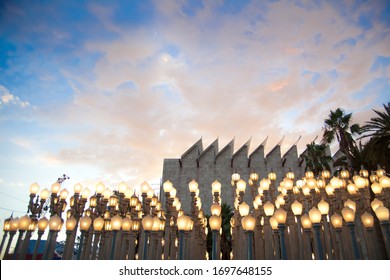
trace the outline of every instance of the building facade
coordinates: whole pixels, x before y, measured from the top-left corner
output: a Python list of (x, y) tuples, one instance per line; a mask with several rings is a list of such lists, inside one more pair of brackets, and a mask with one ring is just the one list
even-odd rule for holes
[[(219, 148), (218, 138), (206, 148), (204, 150), (202, 139), (200, 139), (178, 158), (164, 159), (163, 168), (162, 183), (169, 179), (177, 190), (177, 196), (180, 200), (183, 211), (188, 213), (190, 209), (191, 198), (188, 187), (188, 183), (192, 180), (196, 180), (199, 185), (200, 196), (202, 203), (202, 207), (207, 214), (209, 214), (212, 201), (211, 184), (217, 179), (221, 184), (221, 194), (222, 202), (232, 206), (234, 203), (234, 195), (231, 180), (231, 175), (235, 172), (239, 173), (241, 178), (247, 182), (246, 193), (244, 197), (244, 201), (252, 206), (253, 199), (251, 193), (251, 188), (248, 183), (250, 174), (255, 171), (259, 176), (259, 182), (262, 178), (266, 178), (270, 172), (274, 172), (277, 177), (274, 185), (278, 186), (280, 182), (285, 176), (287, 172), (293, 171), (297, 179), (303, 177), (305, 172), (305, 163), (301, 156), (305, 154), (306, 150), (299, 155), (296, 143), (282, 155), (281, 150), (281, 143), (279, 143), (269, 152), (265, 154), (264, 149), (266, 144), (266, 140), (249, 154), (250, 140), (234, 152), (234, 139), (221, 149)], [(253, 191), (257, 195), (258, 182)], [(161, 199), (164, 203), (165, 196), (161, 195)], [(162, 185), (159, 193), (163, 194)], [(329, 146), (327, 152), (330, 156)]]

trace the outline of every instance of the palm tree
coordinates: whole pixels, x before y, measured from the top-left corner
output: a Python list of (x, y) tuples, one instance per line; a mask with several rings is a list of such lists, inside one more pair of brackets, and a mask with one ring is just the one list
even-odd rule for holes
[(326, 153), (327, 148), (327, 144), (316, 144), (313, 142), (311, 143), (306, 145), (307, 147), (306, 151), (302, 156), (302, 158), (305, 162), (305, 166), (306, 164), (305, 170), (309, 169), (318, 175), (319, 173), (325, 169), (330, 171), (331, 169), (330, 164), (332, 161), (332, 157)]
[(356, 133), (360, 133), (360, 126), (357, 124), (350, 124), (351, 122), (352, 113), (346, 114), (344, 110), (338, 107), (335, 111), (330, 110), (329, 118), (324, 120), (325, 124), (324, 131), (322, 140), (322, 144), (328, 144), (332, 143), (336, 138), (338, 142), (340, 150), (347, 158), (349, 166), (356, 170), (360, 169), (360, 164), (355, 161), (354, 154), (356, 154), (358, 149), (352, 135)]
[(365, 155), (368, 161), (374, 163), (378, 164), (385, 168), (388, 172), (390, 169), (390, 160), (389, 162), (390, 154), (390, 103), (386, 104), (383, 104), (384, 108), (384, 112), (373, 110), (378, 116), (371, 118), (369, 122), (368, 120), (365, 124), (361, 129), (364, 135), (358, 139), (366, 138), (370, 137), (369, 141), (364, 145)]

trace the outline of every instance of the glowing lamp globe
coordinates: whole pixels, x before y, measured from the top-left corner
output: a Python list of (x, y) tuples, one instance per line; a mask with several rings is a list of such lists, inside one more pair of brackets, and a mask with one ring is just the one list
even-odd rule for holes
[(310, 229), (312, 226), (312, 222), (310, 218), (307, 214), (303, 214), (305, 215), (302, 215), (301, 220), (302, 227), (305, 229)]
[(239, 212), (242, 218), (243, 217), (244, 217), (248, 215), (250, 210), (250, 206), (247, 203), (243, 202), (243, 203), (239, 205)]
[(303, 206), (299, 201), (296, 200), (291, 204), (291, 208), (294, 215), (297, 216), (301, 215), (302, 213)]
[(212, 192), (213, 194), (217, 193), (220, 194), (221, 192), (221, 183), (217, 180), (215, 180), (212, 184)]
[(170, 193), (171, 189), (172, 191), (173, 186), (172, 182), (170, 180), (166, 180), (168, 181), (165, 181), (163, 185), (163, 189), (165, 193)]
[(95, 231), (99, 232), (103, 229), (104, 225), (104, 219), (101, 217), (96, 218), (93, 222), (93, 227)]
[(355, 216), (355, 211), (352, 209), (348, 207), (344, 207), (341, 212), (342, 212), (342, 215), (344, 219), (347, 223), (351, 223), (354, 222)]
[(70, 217), (66, 220), (66, 230), (69, 231), (73, 231), (75, 227), (77, 224), (77, 220), (72, 216)]
[(340, 229), (342, 226), (343, 222), (342, 221), (342, 217), (338, 214), (336, 213), (331, 216), (331, 222), (334, 228), (336, 229)]
[(379, 178), (379, 182), (383, 189), (389, 188), (390, 186), (390, 178), (384, 175)]
[[(148, 214), (144, 218), (143, 216), (142, 222), (142, 226), (144, 230), (149, 231), (152, 229), (153, 223), (153, 217)], [(179, 222), (179, 217), (178, 220)]]
[(29, 189), (30, 193), (30, 194), (34, 194), (34, 195), (38, 192), (40, 187), (37, 183), (32, 183), (34, 184), (31, 184)]
[(237, 183), (237, 191), (239, 192), (243, 192), (245, 193), (246, 186), (246, 182), (244, 180), (240, 179)]
[(275, 211), (274, 215), (279, 225), (280, 224), (285, 224), (287, 216), (287, 212), (283, 209), (280, 208)]
[(102, 194), (105, 189), (105, 185), (101, 182), (98, 182), (95, 187), (97, 195), (98, 194)]
[(312, 222), (312, 223), (317, 224), (321, 222), (321, 212), (315, 207), (313, 207), (309, 212), (309, 217)]
[(80, 228), (82, 231), (86, 231), (89, 230), (90, 227), (92, 223), (92, 221), (91, 217), (87, 216), (82, 216), (84, 217), (80, 218)]
[(383, 206), (380, 206), (376, 208), (375, 213), (380, 222), (388, 222), (389, 220), (389, 209)]
[(47, 200), (48, 196), (49, 198), (50, 193), (48, 189), (46, 188), (42, 190), (40, 194), (42, 200)]
[(41, 231), (45, 231), (49, 224), (49, 220), (45, 217), (41, 218), (38, 222), (38, 230)]
[(320, 211), (322, 215), (328, 215), (329, 211), (329, 203), (327, 202), (323, 199), (318, 203), (317, 207), (318, 205), (318, 210)]
[(27, 215), (25, 215), (19, 219), (19, 229), (23, 231), (26, 231), (28, 229), (31, 222), (31, 218)]
[(292, 190), (293, 186), (293, 180), (289, 178), (284, 178), (284, 186), (286, 190)]
[(248, 215), (243, 218), (242, 219), (241, 221), (243, 229), (247, 231), (253, 231), (256, 225), (256, 219), (250, 215)]
[(213, 203), (210, 208), (212, 216), (213, 215), (220, 216), (221, 212), (221, 205), (220, 205), (217, 203)]
[(52, 216), (49, 220), (49, 226), (50, 230), (55, 231), (59, 231), (61, 229), (62, 225), (62, 219), (57, 215)]
[(263, 207), (264, 211), (264, 213), (267, 215), (265, 216), (271, 217), (274, 213), (275, 205), (270, 202), (269, 201), (265, 203)]
[(118, 190), (120, 194), (124, 194), (128, 188), (128, 185), (123, 181), (119, 183), (118, 186)]
[(193, 180), (188, 184), (189, 190), (191, 193), (196, 193), (196, 192), (198, 189), (198, 183), (194, 180)]
[(61, 187), (61, 186), (57, 181), (55, 184), (54, 182), (51, 186), (51, 191), (53, 194), (57, 194), (59, 191)]
[(260, 182), (260, 186), (263, 191), (268, 191), (269, 189), (270, 182), (269, 179), (265, 178), (263, 178)]
[(372, 228), (374, 225), (374, 217), (370, 214), (366, 212), (361, 216), (361, 220), (365, 228)]
[(222, 218), (221, 217), (216, 215), (211, 215), (209, 219), (209, 223), (211, 230), (215, 231), (219, 231), (221, 227), (222, 222)]

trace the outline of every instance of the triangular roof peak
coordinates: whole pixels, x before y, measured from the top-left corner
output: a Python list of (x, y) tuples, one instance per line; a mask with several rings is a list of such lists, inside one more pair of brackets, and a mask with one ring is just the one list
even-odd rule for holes
[(249, 158), (253, 156), (253, 154), (255, 154), (259, 149), (263, 147), (264, 148), (268, 139), (268, 135), (263, 142), (249, 155)]
[(199, 158), (203, 156), (208, 151), (212, 148), (214, 148), (214, 157), (218, 152), (218, 138), (215, 140), (202, 152), (201, 153), (199, 156)]
[(251, 140), (251, 137), (243, 146), (234, 153), (232, 158), (233, 158), (242, 150), (246, 147), (249, 149), (250, 144)]
[(186, 152), (182, 154), (181, 159), (182, 159), (187, 155), (194, 149), (198, 149), (198, 155), (202, 153), (203, 151), (203, 147), (202, 136), (198, 141), (193, 144)]
[(234, 148), (234, 144), (235, 138), (233, 138), (226, 146), (217, 153), (216, 158), (220, 155), (227, 149), (230, 147), (232, 152), (231, 155), (232, 156)]

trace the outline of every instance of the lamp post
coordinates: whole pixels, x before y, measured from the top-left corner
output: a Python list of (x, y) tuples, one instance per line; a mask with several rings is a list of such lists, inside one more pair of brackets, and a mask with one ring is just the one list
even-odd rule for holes
[(374, 216), (366, 212), (361, 216), (361, 220), (367, 233), (366, 243), (367, 243), (369, 258), (370, 259), (374, 260), (378, 258), (377, 253), (377, 243), (375, 238), (374, 227)]
[(315, 207), (313, 207), (309, 212), (309, 217), (312, 223), (312, 227), (314, 232), (314, 237), (316, 252), (316, 259), (324, 260), (323, 253), (323, 248), (321, 238), (321, 212)]
[(275, 207), (274, 206), (271, 202), (267, 201), (263, 206), (264, 214), (265, 212), (264, 223), (264, 232), (265, 258), (268, 259), (273, 259), (274, 257), (274, 249), (272, 239), (272, 230), (270, 224), (270, 217), (274, 216), (274, 211)]
[(274, 215), (270, 219), (270, 223), (273, 233), (274, 236), (273, 237), (274, 251), (274, 255), (276, 260), (280, 260), (282, 258), (280, 257), (279, 234), (278, 223)]
[(357, 241), (356, 239), (355, 230), (355, 222), (354, 224), (355, 216), (355, 211), (352, 209), (348, 207), (344, 207), (342, 210), (342, 215), (343, 217), (346, 222), (346, 226), (348, 227), (350, 234), (351, 244), (352, 242), (353, 255), (355, 259), (361, 259)]
[(4, 255), (4, 259), (8, 259), (10, 257), (9, 254), (9, 250), (14, 237), (19, 227), (19, 218), (17, 217), (13, 219), (10, 222), (9, 237), (6, 249)]
[(3, 231), (4, 231), (0, 247), (0, 258), (1, 256), (2, 250), (5, 243), (6, 238), (10, 229), (10, 221), (11, 221), (13, 217), (12, 218), (12, 213), (11, 216), (9, 218), (5, 219), (3, 226)]
[(242, 226), (247, 236), (247, 258), (248, 260), (252, 260), (254, 259), (253, 248), (253, 232), (256, 225), (256, 219), (250, 215), (246, 215), (246, 216), (242, 218), (241, 223), (242, 221)]
[(144, 230), (143, 250), (142, 260), (147, 260), (148, 258), (148, 247), (150, 231), (151, 231), (153, 224), (153, 217), (149, 214), (142, 218), (142, 226)]
[(285, 225), (287, 217), (287, 213), (284, 209), (280, 208), (281, 209), (277, 209), (274, 214), (275, 218), (278, 223), (279, 233), (280, 241), (281, 257), (283, 260), (287, 260), (288, 259), (287, 255), (285, 237), (285, 233), (286, 225)]
[(217, 240), (218, 236), (217, 236), (220, 230), (222, 222), (222, 220), (220, 216), (213, 214), (209, 219), (209, 224), (212, 231), (212, 255), (211, 253), (212, 260), (216, 260), (217, 258)]
[(311, 233), (312, 223), (308, 215), (307, 214), (303, 214), (301, 218), (302, 228), (303, 226), (304, 242), (304, 259), (307, 260), (311, 260), (312, 258), (311, 238)]
[(73, 256), (73, 248), (70, 248), (71, 238), (73, 231), (77, 224), (77, 220), (72, 216), (68, 218), (66, 222), (66, 239), (64, 247), (63, 258), (61, 259), (66, 259), (66, 257), (69, 253), (70, 249), (72, 251), (71, 253)]
[(179, 233), (179, 250), (178, 255), (179, 260), (183, 260), (184, 258), (184, 250), (185, 246), (184, 235), (186, 230), (188, 229), (189, 217), (185, 215), (181, 215), (177, 220), (177, 225)]
[(291, 205), (291, 209), (296, 218), (297, 224), (297, 230), (299, 254), (299, 259), (304, 259), (303, 243), (302, 238), (301, 228), (302, 228), (301, 222), (301, 218), (303, 207), (303, 206), (299, 201), (295, 200)]
[(19, 219), (19, 233), (15, 249), (14, 248), (13, 259), (18, 259), (19, 256), (18, 256), (20, 252), (19, 252), (22, 241), (22, 239), (29, 226), (31, 222), (31, 218), (27, 215), (25, 215)]
[(84, 217), (80, 218), (80, 226), (81, 234), (79, 247), (77, 257), (78, 260), (82, 259), (82, 256), (85, 250), (86, 245), (84, 241), (84, 239), (87, 239), (87, 235), (90, 227), (92, 223), (92, 219), (88, 216), (82, 216)]
[(49, 221), (45, 216), (38, 221), (38, 238), (35, 245), (34, 251), (32, 256), (32, 260), (34, 260), (36, 259), (39, 247), (42, 236), (44, 233), (46, 229), (49, 224)]
[(332, 225), (335, 230), (336, 236), (336, 240), (339, 253), (339, 259), (344, 260), (345, 258), (345, 256), (343, 242), (341, 234), (342, 230), (343, 223), (342, 218), (339, 214), (335, 213), (331, 216), (331, 221)]
[(62, 226), (63, 223), (61, 218), (56, 214), (55, 215), (50, 217), (49, 222), (49, 229), (50, 229), (47, 242), (46, 243), (43, 259), (48, 260), (53, 258), (54, 251), (55, 249), (57, 236), (59, 231), (61, 230)]
[(381, 230), (383, 235), (384, 241), (385, 244), (388, 257), (390, 257), (390, 231), (389, 224), (390, 226), (389, 219), (389, 209), (383, 206), (380, 206), (376, 208), (375, 213), (380, 222)]
[(112, 231), (113, 237), (111, 251), (110, 259), (113, 260), (115, 255), (116, 243), (117, 236), (118, 232), (121, 228), (122, 224), (122, 219), (117, 213), (111, 220)]
[(104, 220), (102, 217), (98, 217), (93, 221), (94, 237), (92, 251), (90, 258), (91, 260), (95, 260), (97, 256), (96, 257), (97, 247), (98, 246), (100, 239), (101, 231), (103, 230), (104, 226)]

